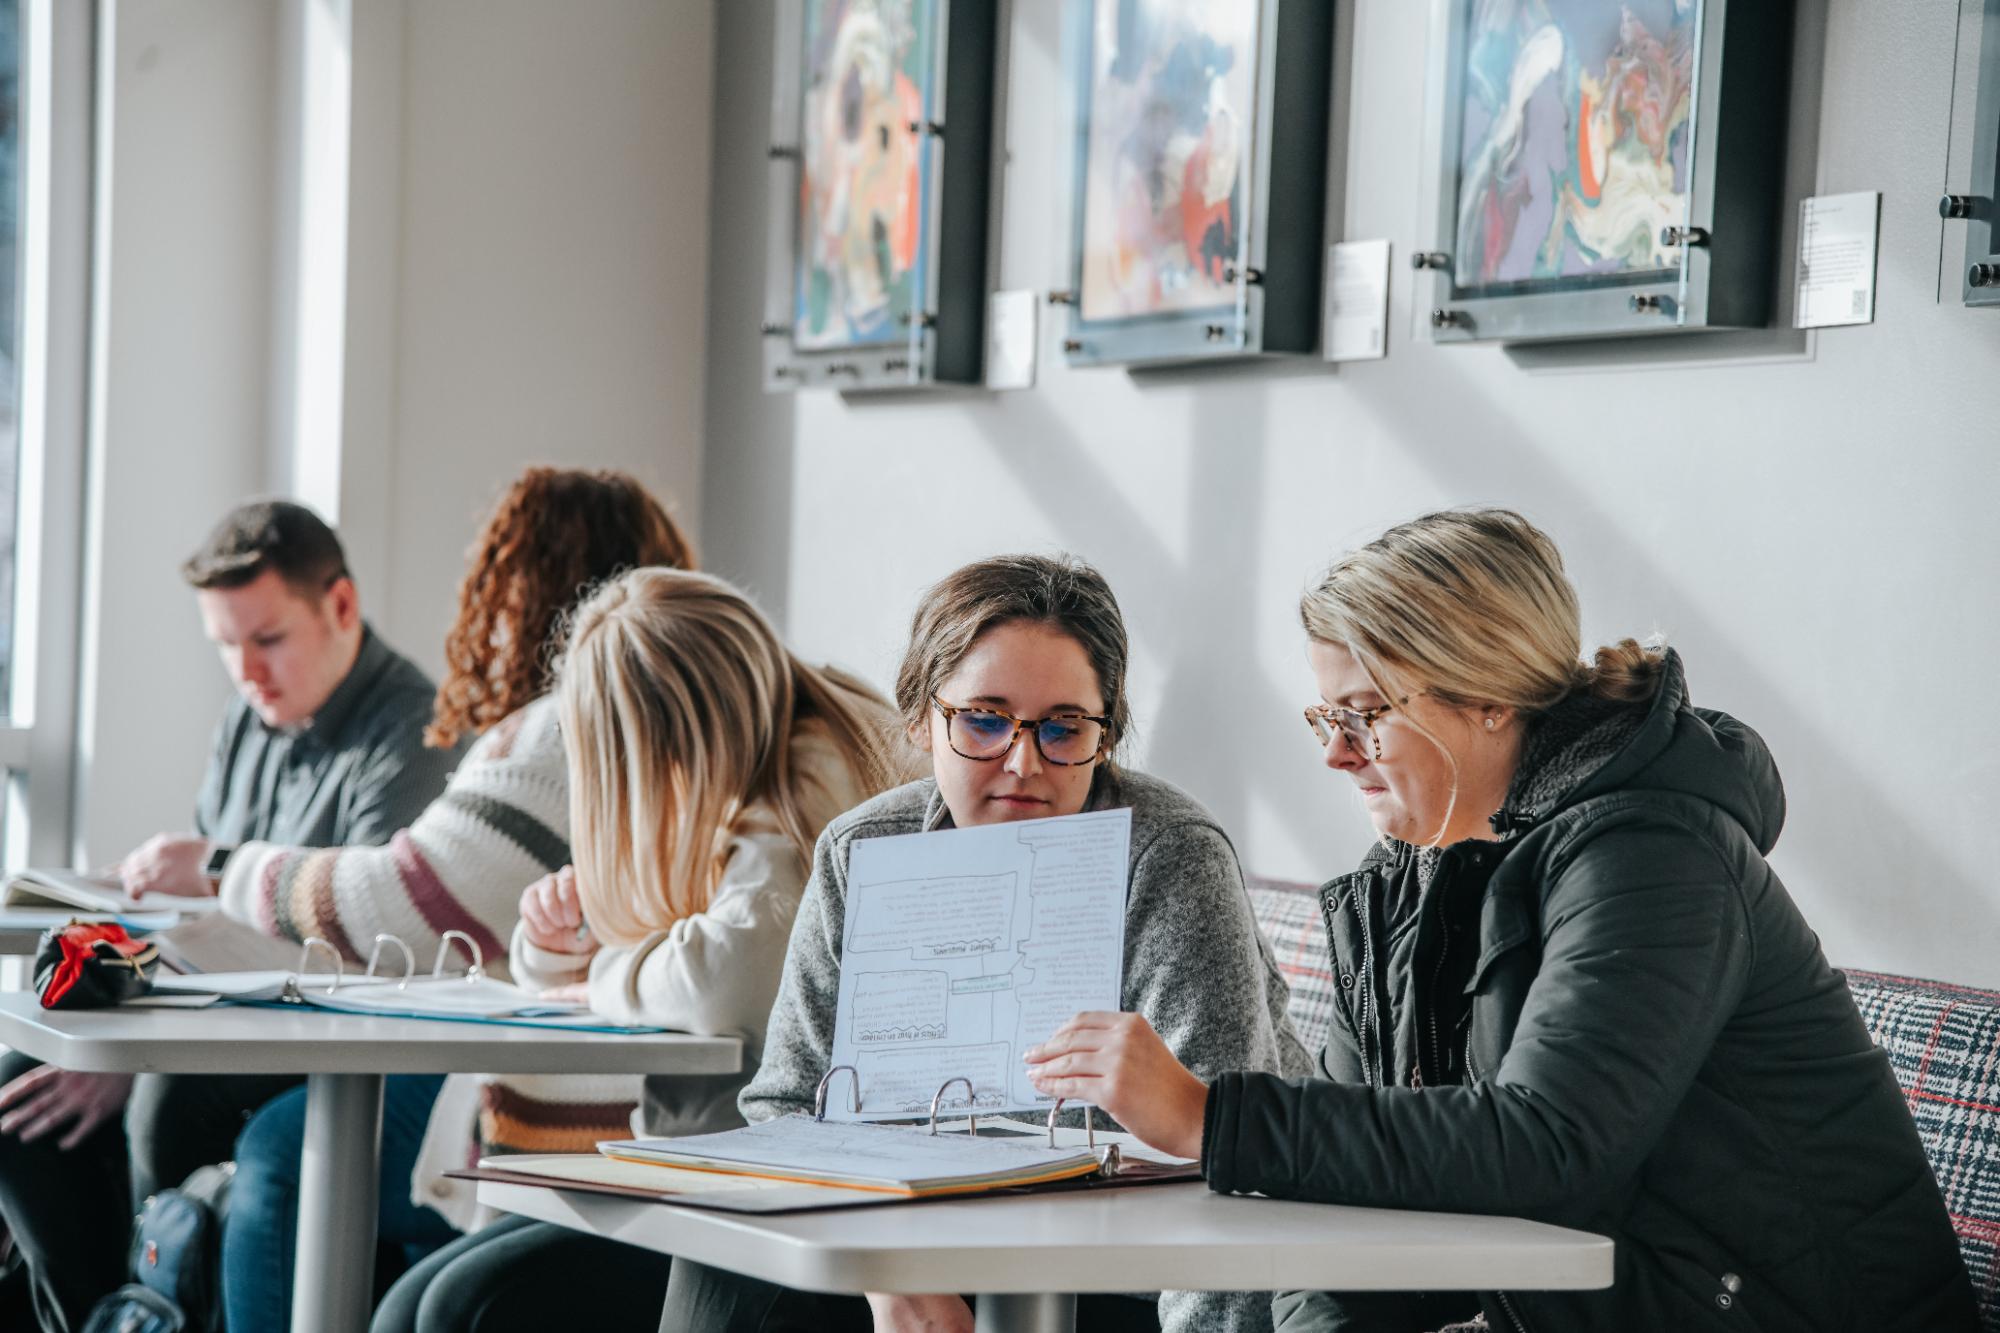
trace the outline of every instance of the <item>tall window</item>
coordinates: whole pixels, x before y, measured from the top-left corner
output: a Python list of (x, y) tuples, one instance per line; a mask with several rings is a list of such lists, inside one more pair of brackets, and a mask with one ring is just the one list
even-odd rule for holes
[(71, 787), (76, 760), (77, 641), (89, 363), (93, 196), (96, 2), (92, 0), (0, 0), (0, 774), (0, 864), (67, 864), (72, 860)]
[(15, 643), (16, 521), (20, 472), (18, 347), (20, 343), (19, 266), (20, 188), (20, 0), (0, 0), (0, 721), (12, 720), (11, 689)]

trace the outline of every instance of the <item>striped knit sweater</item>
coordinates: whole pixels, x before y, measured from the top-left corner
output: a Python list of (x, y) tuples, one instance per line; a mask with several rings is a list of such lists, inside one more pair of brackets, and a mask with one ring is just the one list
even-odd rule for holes
[(385, 846), (314, 849), (247, 842), (228, 858), (219, 892), (224, 912), (268, 934), (299, 940), (316, 936), (335, 946), (349, 962), (364, 962), (377, 933), (393, 934), (410, 946), (420, 971), (431, 968), (443, 932), (461, 930), (478, 943), (487, 971), (505, 978), (509, 969), (508, 947), (524, 888), (569, 861), (567, 775), (554, 698), (544, 697), (515, 712), (480, 737), (438, 798)]

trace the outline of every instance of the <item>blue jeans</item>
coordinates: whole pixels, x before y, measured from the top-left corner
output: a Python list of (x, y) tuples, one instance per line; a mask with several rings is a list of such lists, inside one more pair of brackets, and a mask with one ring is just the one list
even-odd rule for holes
[[(236, 1142), (237, 1170), (231, 1191), (222, 1249), (222, 1273), (227, 1325), (232, 1330), (284, 1333), (290, 1320), (306, 1089), (301, 1087), (272, 1099), (249, 1121)], [(411, 1203), (410, 1180), (432, 1106), (443, 1083), (442, 1076), (395, 1076), (385, 1079), (381, 1152), (378, 1236), (381, 1241), (402, 1244), (413, 1260), (454, 1239), (458, 1233), (435, 1211)]]

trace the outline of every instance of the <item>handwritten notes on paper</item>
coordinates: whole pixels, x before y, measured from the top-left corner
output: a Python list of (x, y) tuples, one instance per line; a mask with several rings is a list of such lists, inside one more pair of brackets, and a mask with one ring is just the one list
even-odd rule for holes
[[(1120, 1008), (1131, 811), (1110, 810), (1065, 817), (857, 841), (850, 852), (841, 973), (831, 1063), (857, 1069), (862, 1120), (926, 1116), (942, 1084), (957, 1078), (940, 1105), (955, 1111), (1033, 1111), (1051, 1104), (1026, 1082), (1020, 1052), (1047, 1037), (1079, 1011)], [(828, 1118), (853, 1119), (843, 1074), (828, 1096)]]

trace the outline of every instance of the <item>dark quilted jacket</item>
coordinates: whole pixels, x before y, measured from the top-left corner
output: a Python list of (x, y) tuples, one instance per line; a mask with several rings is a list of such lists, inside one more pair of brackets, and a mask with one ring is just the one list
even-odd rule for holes
[[(1277, 1301), (1281, 1329), (1416, 1333), (1483, 1308), (1491, 1328), (1557, 1333), (1594, 1329), (1945, 1333), (1976, 1328), (1972, 1291), (1931, 1170), (1886, 1058), (1870, 1041), (1846, 987), (1765, 859), (1783, 820), (1782, 786), (1762, 740), (1729, 716), (1691, 707), (1678, 657), (1673, 654), (1651, 705), (1563, 704), (1532, 727), (1515, 788), (1495, 822), (1507, 837), (1426, 854), (1384, 849), (1320, 891), (1338, 988), (1319, 1081), (1233, 1073), (1212, 1083), (1202, 1159), (1212, 1189), (1350, 1204), (1521, 1215), (1611, 1236), (1616, 1243), (1616, 1284), (1600, 1292), (1345, 1298), (1292, 1294)], [(1390, 968), (1389, 926), (1413, 914), (1419, 935)]]

